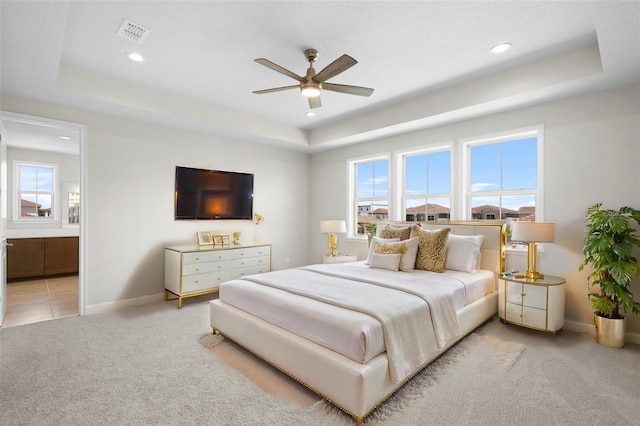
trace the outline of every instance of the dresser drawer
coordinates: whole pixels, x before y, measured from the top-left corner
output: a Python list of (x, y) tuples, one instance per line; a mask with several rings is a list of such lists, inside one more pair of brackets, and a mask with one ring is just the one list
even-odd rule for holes
[(195, 263), (206, 262), (210, 260), (210, 252), (194, 252), (190, 253), (184, 253), (182, 256), (182, 264), (190, 264)]
[(182, 280), (182, 292), (185, 293), (208, 290), (216, 288), (223, 282), (229, 279), (229, 271), (221, 271), (219, 272), (215, 272), (185, 276)]
[(265, 265), (268, 266), (270, 262), (270, 257), (261, 256), (259, 257), (250, 257), (239, 259), (235, 259), (231, 261), (232, 265), (232, 268), (241, 268), (257, 266)]
[(264, 265), (262, 266), (254, 266), (230, 270), (231, 275), (230, 279), (240, 278), (245, 276), (263, 273), (271, 271), (268, 265)]
[(187, 264), (183, 265), (182, 272), (183, 276), (201, 273), (220, 271), (233, 267), (233, 260), (227, 260), (229, 261), (206, 262)]

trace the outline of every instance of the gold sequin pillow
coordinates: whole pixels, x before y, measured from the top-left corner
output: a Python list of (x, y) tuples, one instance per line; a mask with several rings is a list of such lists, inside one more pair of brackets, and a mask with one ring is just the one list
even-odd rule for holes
[(406, 240), (410, 238), (411, 226), (404, 226), (400, 227), (391, 225), (386, 225), (379, 231), (377, 236), (381, 238), (387, 239), (394, 238), (398, 238), (401, 240)]
[(416, 260), (416, 269), (419, 269), (441, 273), (445, 271), (445, 263), (448, 239), (448, 235), (451, 229), (445, 228), (433, 231), (425, 230), (417, 225), (412, 225), (410, 233), (411, 238), (417, 237), (419, 239), (418, 252)]
[(377, 243), (374, 250), (374, 254), (400, 254), (399, 270), (404, 270), (405, 255), (408, 249), (406, 244), (403, 242), (391, 242), (387, 243)]

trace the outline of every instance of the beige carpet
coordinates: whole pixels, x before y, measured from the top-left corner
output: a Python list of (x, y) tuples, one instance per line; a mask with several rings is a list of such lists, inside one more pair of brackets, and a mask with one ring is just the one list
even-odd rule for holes
[[(198, 340), (210, 330), (208, 302), (199, 298), (185, 301), (183, 309), (177, 310), (174, 302), (159, 302), (115, 312), (83, 317), (72, 317), (0, 330), (0, 423), (4, 425), (127, 425), (353, 425), (351, 418), (302, 389), (264, 363), (255, 361), (256, 373), (234, 366), (246, 352), (225, 343), (212, 351), (204, 347)], [(612, 349), (597, 344), (592, 336), (565, 331), (557, 336), (504, 325), (495, 319), (475, 330), (473, 337), (455, 348), (444, 357), (367, 419), (367, 424), (392, 425), (534, 425), (638, 424), (640, 393), (640, 346), (629, 344), (623, 349)], [(514, 344), (526, 347), (518, 356), (514, 351), (500, 348)]]
[[(491, 336), (482, 336), (472, 333), (457, 344), (427, 367), (370, 415), (366, 418), (368, 424), (374, 422), (394, 422), (397, 414), (412, 405), (420, 404), (420, 400), (428, 397), (431, 385), (436, 384), (444, 374), (459, 375), (467, 380), (474, 381), (478, 375), (488, 374), (495, 376), (509, 369), (517, 360), (525, 348), (522, 344), (504, 341)], [(277, 396), (303, 408), (310, 408), (315, 412), (320, 412), (327, 417), (335, 417), (337, 421), (348, 420), (348, 416), (320, 397), (292, 379), (229, 340), (217, 335), (206, 334), (199, 341), (228, 365), (237, 370), (269, 394)]]

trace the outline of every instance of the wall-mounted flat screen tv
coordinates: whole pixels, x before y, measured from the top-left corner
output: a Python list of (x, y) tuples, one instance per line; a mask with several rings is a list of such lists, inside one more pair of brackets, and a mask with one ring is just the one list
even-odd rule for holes
[(253, 216), (253, 188), (254, 178), (253, 174), (215, 170), (209, 170), (177, 166), (175, 177), (175, 220), (215, 220), (224, 219), (251, 220)]

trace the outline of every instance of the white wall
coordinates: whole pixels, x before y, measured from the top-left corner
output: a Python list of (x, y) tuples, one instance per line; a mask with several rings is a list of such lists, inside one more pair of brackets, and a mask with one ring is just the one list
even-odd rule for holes
[(173, 244), (190, 244), (196, 242), (196, 231), (202, 230), (228, 234), (241, 230), (243, 241), (252, 241), (255, 227), (253, 221), (175, 221), (173, 200), (175, 165), (255, 173), (254, 211), (263, 215), (266, 221), (259, 226), (262, 241), (272, 243), (273, 269), (279, 269), (306, 264), (308, 260), (308, 186), (309, 156), (305, 154), (253, 143), (226, 140), (219, 137), (52, 105), (3, 95), (3, 110), (63, 120), (87, 125), (87, 221), (86, 299), (89, 312), (99, 311), (101, 306), (133, 299), (160, 296), (164, 289), (164, 247)]
[[(587, 296), (586, 271), (579, 272), (578, 267), (583, 258), (581, 254), (585, 212), (587, 208), (597, 202), (602, 202), (607, 208), (617, 208), (624, 205), (640, 208), (640, 175), (640, 85), (633, 85), (612, 90), (503, 113), (367, 143), (315, 154), (311, 158), (311, 219), (310, 224), (311, 260), (318, 260), (326, 251), (326, 238), (317, 228), (319, 221), (325, 218), (345, 218), (347, 213), (346, 175), (347, 171), (346, 160), (363, 156), (540, 124), (544, 124), (544, 187), (545, 203), (544, 220), (556, 223), (556, 243), (547, 245), (539, 260), (539, 270), (544, 273), (561, 276), (567, 278), (566, 319), (586, 326), (593, 325), (593, 314)], [(356, 254), (363, 260), (367, 249), (366, 241), (348, 241), (343, 237), (339, 242), (339, 251)], [(628, 315), (627, 332), (640, 333), (640, 316)], [(632, 284), (636, 299), (640, 299), (640, 279)]]

